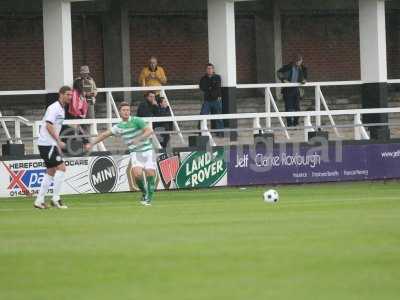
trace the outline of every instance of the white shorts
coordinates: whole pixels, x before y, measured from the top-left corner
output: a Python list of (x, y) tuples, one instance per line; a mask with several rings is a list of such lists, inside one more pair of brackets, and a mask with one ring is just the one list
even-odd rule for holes
[(147, 150), (149, 151), (141, 152), (134, 152), (130, 153), (130, 157), (131, 163), (132, 168), (136, 167), (140, 167), (145, 169), (148, 170), (155, 170), (157, 169), (155, 157), (155, 154), (153, 150)]

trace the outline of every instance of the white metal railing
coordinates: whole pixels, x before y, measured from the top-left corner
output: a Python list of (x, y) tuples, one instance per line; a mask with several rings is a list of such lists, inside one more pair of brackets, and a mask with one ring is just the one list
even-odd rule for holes
[[(323, 116), (338, 116), (342, 115), (353, 116), (354, 121), (352, 127), (354, 127), (354, 137), (356, 140), (369, 139), (368, 133), (361, 121), (361, 116), (371, 114), (383, 114), (400, 113), (400, 108), (378, 108), (376, 109), (363, 109), (341, 110), (319, 111), (287, 112), (273, 112), (270, 114), (271, 118), (298, 117), (304, 118), (304, 140), (308, 141), (308, 132), (315, 131), (317, 127), (313, 126), (310, 121), (312, 117)], [(242, 120), (249, 119), (253, 121), (253, 128), (250, 130), (255, 133), (263, 129), (260, 124), (260, 119), (265, 117), (265, 113), (243, 113), (239, 114), (204, 115), (167, 117), (143, 118), (151, 124), (155, 122), (170, 122), (173, 120), (180, 123), (197, 121), (201, 123), (202, 134), (209, 136), (211, 140), (211, 145), (215, 146), (216, 144), (212, 137), (208, 128), (208, 121), (215, 120)], [(120, 118), (105, 118), (103, 119), (82, 119), (66, 120), (64, 124), (69, 125), (102, 124), (111, 125), (120, 122)], [(37, 121), (33, 123), (34, 128), (39, 128), (42, 122), (43, 121)], [(161, 148), (156, 137), (153, 137), (156, 147)], [(37, 133), (33, 138), (34, 140), (34, 145), (36, 145), (35, 141), (38, 137)]]
[[(259, 89), (261, 88), (265, 90), (265, 118), (268, 132), (271, 127), (271, 111), (279, 113), (278, 106), (271, 91), (272, 88), (299, 87), (314, 87), (315, 91), (315, 111), (321, 111), (321, 104), (325, 111), (329, 112), (330, 110), (326, 100), (322, 92), (321, 87), (334, 86), (342, 86), (361, 85), (363, 81), (337, 81), (333, 82), (312, 82), (304, 84), (292, 83), (280, 83), (258, 84), (238, 84), (237, 89)], [(159, 90), (162, 97), (165, 97), (171, 109), (171, 114), (173, 125), (179, 136), (182, 143), (185, 141), (174, 115), (173, 108), (168, 100), (166, 91), (179, 90), (197, 90), (200, 88), (196, 85), (183, 85), (181, 86), (162, 86), (140, 87), (105, 88), (98, 89), (98, 92), (107, 94), (107, 117), (110, 118), (112, 113), (112, 107), (114, 110), (117, 117), (118, 115), (114, 100), (112, 96), (112, 92), (141, 92)], [(341, 134), (339, 132), (332, 115), (328, 114), (327, 116), (337, 137), (342, 138)], [(292, 139), (282, 117), (278, 117), (279, 122), (284, 131), (286, 137), (288, 140)], [(321, 126), (321, 116), (316, 116), (316, 126), (317, 128)], [(211, 135), (208, 131), (205, 135)], [(203, 124), (200, 125), (204, 127)]]
[(364, 139), (368, 140), (369, 138), (369, 136), (364, 126), (362, 126), (361, 114), (357, 113), (354, 117), (354, 136), (355, 140), (360, 140)]
[[(63, 125), (77, 126), (82, 125), (89, 125), (94, 128), (96, 128), (96, 133), (94, 134), (90, 133), (90, 137), (98, 136), (97, 127), (98, 124), (106, 124), (107, 128), (111, 128), (113, 123), (114, 125), (122, 120), (118, 117), (119, 118), (113, 118), (91, 119), (78, 119), (64, 120)], [(32, 128), (33, 136), (32, 134), (33, 152), (34, 154), (38, 154), (38, 142), (40, 126), (44, 125), (42, 120), (40, 121), (36, 121), (31, 123), (33, 130)], [(162, 148), (155, 134), (152, 138), (154, 144), (157, 149), (161, 149)], [(96, 150), (103, 151), (107, 151), (107, 150), (103, 142), (101, 142)], [(156, 118), (145, 118), (149, 123), (150, 127), (151, 127)]]
[[(1, 127), (2, 127), (9, 142), (11, 143), (13, 142), (11, 137), (10, 133), (6, 124), (6, 121), (2, 119), (0, 122)], [(2, 117), (2, 114), (0, 110), (0, 117)]]
[(21, 90), (17, 91), (0, 91), (0, 96), (14, 96), (31, 95), (47, 95), (45, 94), (53, 93), (53, 91), (43, 90)]
[[(308, 141), (308, 132), (315, 131), (316, 127), (312, 125), (310, 121), (312, 117), (323, 116), (327, 116), (352, 115), (354, 120), (353, 126), (354, 130), (354, 137), (356, 140), (369, 139), (367, 132), (361, 121), (362, 115), (373, 114), (383, 114), (400, 113), (400, 108), (380, 108), (376, 109), (366, 109), (344, 110), (320, 111), (292, 112), (275, 112), (271, 113), (271, 118), (294, 117), (304, 117), (304, 140)], [(243, 114), (202, 115), (190, 116), (178, 116), (174, 118), (176, 122), (190, 122), (197, 121), (201, 122), (201, 126), (202, 134), (210, 136), (212, 145), (215, 145), (207, 125), (208, 121), (228, 119), (229, 120), (238, 120), (249, 119), (253, 120), (253, 127), (250, 131), (257, 132), (263, 129), (260, 124), (260, 119), (265, 117), (265, 113), (245, 113)], [(13, 122), (16, 124), (22, 124), (33, 127), (33, 138), (34, 153), (37, 153), (37, 144), (38, 134), (42, 121), (30, 122), (21, 117), (0, 117), (0, 121)], [(105, 118), (103, 119), (84, 119), (66, 120), (65, 125), (104, 124), (111, 125), (120, 121), (120, 118)], [(158, 117), (156, 118), (144, 118), (151, 124), (155, 122), (170, 122), (174, 119), (171, 117)], [(15, 126), (15, 140), (21, 141), (19, 126)], [(161, 148), (158, 140), (154, 136), (154, 142), (157, 148)]]
[[(354, 130), (355, 138), (368, 139), (368, 135), (362, 123), (362, 114), (377, 113), (391, 113), (399, 111), (385, 111), (385, 109), (365, 110), (342, 110), (330, 111), (322, 91), (320, 87), (362, 85), (363, 81), (338, 81), (334, 82), (310, 82), (305, 84), (289, 83), (249, 84), (237, 84), (238, 89), (265, 89), (265, 112), (260, 114), (240, 114), (204, 116), (176, 116), (166, 94), (167, 91), (188, 90), (199, 90), (198, 85), (167, 86), (106, 88), (99, 88), (97, 92), (106, 94), (106, 119), (86, 120), (70, 120), (65, 123), (70, 124), (90, 124), (90, 135), (94, 136), (98, 134), (97, 125), (104, 123), (110, 128), (113, 121), (119, 118), (117, 106), (113, 97), (113, 93), (118, 92), (139, 92), (159, 90), (168, 102), (172, 112), (171, 117), (153, 118), (151, 122), (158, 121), (168, 121), (173, 122), (175, 131), (178, 135), (182, 143), (184, 142), (182, 132), (179, 126), (179, 122), (192, 121), (200, 121), (202, 134), (207, 135), (211, 138), (212, 144), (215, 144), (209, 131), (207, 122), (210, 120), (221, 119), (253, 119), (253, 131), (258, 132), (262, 130), (267, 131), (271, 131), (272, 127), (271, 119), (276, 118), (284, 132), (287, 139), (291, 139), (288, 128), (285, 125), (283, 118), (290, 116), (304, 117), (304, 124), (308, 131), (312, 131), (318, 129), (321, 125), (321, 117), (324, 116), (328, 117), (336, 135), (340, 138), (341, 136), (333, 117), (337, 115), (354, 115)], [(279, 112), (278, 106), (275, 100), (271, 89), (286, 87), (314, 87), (315, 91), (315, 110), (306, 112)], [(40, 121), (31, 123), (27, 120), (18, 116), (17, 122), (14, 118), (15, 135), (14, 139), (10, 135), (8, 129), (5, 129), (6, 135), (9, 140), (13, 140), (20, 142), (21, 138), (19, 128), (21, 123), (32, 127), (34, 140), (38, 133), (39, 125)], [(56, 91), (36, 90), (25, 91), (0, 91), (0, 96), (31, 95), (44, 95)], [(386, 81), (390, 84), (400, 84), (400, 79)], [(266, 120), (266, 128), (262, 128), (260, 122), (261, 118)], [(0, 117), (1, 124), (3, 125), (6, 119)], [(105, 150), (104, 145), (100, 145), (100, 150)], [(312, 118), (315, 118), (315, 127), (312, 123)], [(324, 111), (320, 110), (322, 105)], [(308, 136), (307, 131), (304, 136)]]
[[(106, 93), (107, 105), (106, 112), (107, 110), (107, 118), (111, 119), (113, 110), (115, 114), (118, 118), (119, 116), (118, 110), (113, 97), (111, 93), (118, 92), (137, 92), (156, 91), (160, 91), (160, 95), (165, 98), (170, 108), (172, 121), (175, 131), (177, 132), (181, 142), (184, 143), (185, 141), (180, 129), (179, 124), (176, 122), (173, 108), (167, 96), (166, 91), (175, 90), (198, 90), (200, 86), (196, 85), (183, 85), (179, 86), (166, 86), (134, 87), (109, 88), (99, 88), (97, 93)], [(97, 128), (92, 130), (97, 131)]]
[[(2, 116), (1, 111), (0, 114), (0, 123), (2, 127), (5, 132), (6, 138), (9, 143), (17, 143), (21, 144), (22, 143), (21, 132), (21, 124), (30, 127), (32, 127), (32, 122), (31, 122), (25, 118), (20, 116)], [(6, 124), (6, 122), (12, 122), (14, 126), (14, 137), (11, 135)]]
[[(271, 90), (273, 88), (281, 88), (300, 87), (305, 88), (310, 87), (314, 87), (315, 101), (315, 111), (321, 111), (321, 103), (325, 111), (330, 112), (327, 102), (322, 92), (321, 87), (336, 86), (345, 86), (360, 85), (364, 83), (361, 81), (336, 81), (334, 82), (312, 82), (304, 84), (294, 83), (281, 83), (259, 84), (241, 84), (237, 85), (237, 88), (242, 89), (264, 89), (265, 99), (265, 108), (266, 116), (265, 116), (267, 127), (267, 131), (271, 126), (271, 107), (275, 112), (279, 112), (279, 110)], [(331, 113), (327, 115), (337, 137), (341, 138), (342, 137), (338, 130), (338, 129)], [(284, 130), (287, 139), (291, 138), (284, 122), (282, 118), (278, 118), (280, 124)], [(316, 128), (321, 127), (321, 114), (315, 117)], [(312, 124), (310, 119), (308, 123)]]
[(165, 101), (166, 101), (168, 106), (170, 107), (170, 111), (173, 122), (174, 128), (178, 133), (179, 139), (180, 137), (181, 142), (184, 142), (184, 138), (182, 134), (178, 124), (175, 119), (175, 115), (171, 105), (166, 94), (165, 90), (163, 89), (161, 89), (160, 94), (161, 97), (164, 97)]
[(387, 82), (389, 84), (400, 84), (400, 79), (388, 79)]

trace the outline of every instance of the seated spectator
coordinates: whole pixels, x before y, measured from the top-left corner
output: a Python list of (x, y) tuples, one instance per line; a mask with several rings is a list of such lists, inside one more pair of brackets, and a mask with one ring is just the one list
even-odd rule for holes
[[(204, 101), (202, 105), (200, 115), (217, 114), (222, 114), (221, 85), (221, 77), (215, 73), (214, 64), (209, 63), (206, 69), (206, 73), (201, 79), (199, 84), (200, 88), (203, 92), (204, 96)], [(223, 120), (216, 120), (213, 122), (211, 122), (213, 128), (220, 130), (224, 128)], [(217, 136), (223, 136), (223, 132), (217, 132)]]
[[(158, 102), (158, 109), (156, 115), (156, 116), (160, 117), (164, 117), (171, 116), (171, 111), (167, 101), (165, 98), (161, 97)], [(172, 131), (173, 125), (172, 127), (172, 122), (159, 122), (155, 123), (154, 128), (158, 131)], [(169, 142), (170, 138), (170, 134), (168, 133), (162, 133), (160, 134), (161, 140), (160, 138), (160, 143), (163, 148), (166, 148)]]
[[(166, 100), (167, 99), (162, 98), (158, 101), (156, 100), (156, 96), (155, 92), (149, 92), (145, 94), (145, 98), (139, 105), (137, 112), (137, 116), (142, 117), (157, 117), (170, 116), (171, 114), (170, 108)], [(165, 131), (171, 131), (172, 127), (171, 122), (158, 122), (153, 124), (153, 126), (156, 132)], [(170, 139), (170, 134), (166, 133), (161, 133), (159, 137), (160, 137), (160, 143), (163, 148), (166, 148)]]
[(80, 70), (80, 74), (81, 76), (77, 78), (74, 82), (74, 86), (79, 86), (79, 88), (82, 92), (83, 96), (86, 98), (88, 105), (87, 117), (90, 119), (94, 119), (95, 117), (95, 108), (94, 108), (96, 101), (97, 92), (97, 88), (94, 80), (90, 75), (90, 71), (88, 66), (81, 66)]
[[(292, 62), (282, 67), (277, 71), (277, 75), (280, 80), (284, 83), (300, 83), (305, 84), (307, 80), (307, 68), (303, 64), (303, 59), (301, 55), (296, 55)], [(285, 108), (286, 112), (291, 112), (300, 111), (300, 91), (299, 87), (287, 87), (282, 89), (283, 98), (285, 103)], [(299, 121), (299, 117), (287, 117), (287, 127), (294, 127), (298, 125)]]
[[(139, 85), (144, 87), (147, 86), (161, 86), (166, 84), (167, 82), (167, 77), (166, 77), (164, 69), (160, 66), (158, 65), (158, 61), (156, 57), (152, 56), (149, 61), (149, 65), (143, 68), (140, 74), (139, 79)], [(158, 96), (160, 91), (156, 91), (156, 95)]]
[(150, 91), (152, 92), (148, 92), (145, 94), (145, 98), (139, 105), (137, 111), (137, 116), (142, 117), (154, 117), (156, 114), (157, 109), (158, 111), (158, 104), (156, 100), (155, 92)]

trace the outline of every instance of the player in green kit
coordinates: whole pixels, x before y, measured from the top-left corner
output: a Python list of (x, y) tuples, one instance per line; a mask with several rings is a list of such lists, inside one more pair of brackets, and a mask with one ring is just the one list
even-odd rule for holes
[[(130, 116), (130, 106), (126, 101), (119, 104), (119, 110), (122, 121), (112, 127), (112, 129), (104, 132), (94, 139), (94, 141), (86, 146), (86, 150), (90, 151), (93, 146), (111, 136), (121, 136), (124, 142), (128, 147), (130, 154), (133, 176), (134, 176), (143, 195), (141, 203), (147, 206), (151, 205), (155, 189), (156, 169), (155, 155), (151, 138), (153, 131), (142, 118)], [(146, 178), (144, 178), (143, 173), (144, 173)]]

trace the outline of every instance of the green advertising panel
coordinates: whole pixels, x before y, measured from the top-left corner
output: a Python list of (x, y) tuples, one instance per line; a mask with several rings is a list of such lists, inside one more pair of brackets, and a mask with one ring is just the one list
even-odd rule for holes
[(212, 187), (218, 184), (225, 176), (227, 172), (227, 168), (225, 160), (224, 149), (220, 149), (209, 152), (198, 151), (190, 153), (182, 162), (176, 176), (176, 184), (177, 188), (187, 188), (208, 187)]

